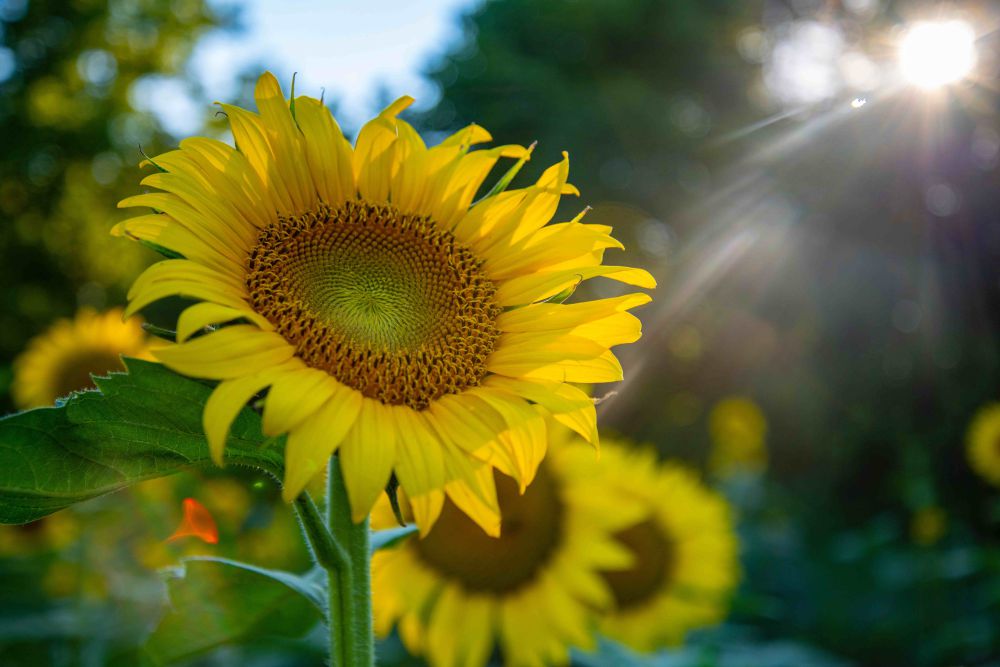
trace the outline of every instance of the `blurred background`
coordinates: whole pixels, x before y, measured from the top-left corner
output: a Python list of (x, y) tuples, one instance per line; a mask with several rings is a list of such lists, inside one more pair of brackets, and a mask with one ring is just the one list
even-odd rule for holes
[[(693, 634), (684, 647), (655, 656), (649, 664), (783, 667), (817, 665), (1000, 665), (1000, 489), (976, 473), (965, 452), (968, 428), (978, 410), (1000, 399), (1000, 123), (998, 93), (1000, 7), (989, 1), (915, 2), (876, 0), (369, 0), (364, 3), (296, 0), (0, 0), (0, 390), (4, 413), (15, 410), (15, 359), (58, 319), (121, 305), (129, 283), (157, 254), (109, 235), (110, 226), (128, 216), (115, 203), (139, 190), (141, 152), (156, 156), (192, 133), (230, 139), (213, 100), (251, 105), (252, 81), (266, 68), (299, 93), (324, 97), (349, 134), (399, 93), (419, 98), (407, 118), (432, 140), (473, 121), (489, 129), (497, 143), (540, 143), (514, 185), (528, 183), (567, 149), (582, 198), (565, 202), (559, 215), (567, 219), (589, 204), (588, 222), (611, 224), (628, 250), (609, 262), (645, 266), (660, 280), (653, 304), (643, 309), (644, 339), (621, 353), (627, 379), (600, 403), (602, 426), (697, 467), (737, 508), (743, 579), (725, 624)], [(22, 527), (0, 529), (0, 665), (104, 665), (161, 614), (162, 585), (155, 571), (192, 552), (241, 557), (268, 567), (305, 568), (292, 515), (263, 480), (208, 472), (147, 484)], [(307, 638), (237, 654), (243, 664), (319, 664), (323, 646)], [(186, 497), (204, 504), (217, 526), (216, 542), (197, 536), (166, 541), (181, 522)], [(386, 664), (412, 664), (392, 642), (383, 647)], [(231, 664), (237, 653), (222, 651), (196, 664)], [(612, 297), (615, 288), (595, 284), (593, 294)], [(1000, 467), (1000, 426), (992, 446)]]

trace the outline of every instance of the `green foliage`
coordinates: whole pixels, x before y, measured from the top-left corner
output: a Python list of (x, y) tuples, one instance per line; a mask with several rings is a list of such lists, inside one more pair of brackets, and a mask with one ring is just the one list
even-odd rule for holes
[(417, 532), (417, 525), (407, 525), (400, 527), (375, 531), (372, 533), (370, 547), (372, 552), (393, 547), (399, 544), (404, 540), (413, 535)]
[(285, 572), (255, 567), (235, 561), (213, 558), (191, 558), (169, 573), (167, 583), (171, 605), (170, 609), (144, 646), (144, 655), (156, 665), (172, 664), (203, 654), (225, 644), (249, 643), (269, 638), (300, 638), (323, 619), (324, 591), (318, 581), (322, 581), (323, 573), (301, 577)]
[[(683, 0), (622, 0), (586, 2), (567, 0), (511, 0), (481, 4), (465, 18), (466, 38), (430, 69), (429, 76), (444, 92), (443, 100), (420, 120), (432, 130), (451, 131), (471, 121), (482, 124), (499, 144), (539, 140), (525, 175), (535, 177), (566, 150), (571, 156), (571, 181), (582, 189), (582, 203), (569, 199), (573, 214), (585, 203), (596, 204), (592, 217), (603, 214), (598, 204), (612, 199), (662, 215), (679, 209), (692, 198), (692, 174), (702, 171), (700, 149), (710, 128), (746, 118), (750, 106), (725, 84), (750, 70), (730, 45), (737, 26), (751, 21), (752, 3), (717, 0), (690, 2)], [(617, 235), (630, 235), (616, 220)]]
[[(98, 380), (99, 391), (77, 393), (61, 406), (34, 410), (0, 419), (0, 523), (26, 523), (70, 505), (148, 479), (169, 475), (191, 465), (210, 465), (209, 452), (203, 431), (202, 410), (211, 388), (199, 382), (175, 374), (158, 364), (132, 359), (127, 361), (129, 372)], [(228, 462), (268, 471), (277, 478), (281, 478), (282, 458), (281, 451), (263, 446), (259, 417), (246, 407), (234, 421), (226, 453)]]
[(0, 2), (0, 50), (13, 59), (13, 68), (0, 76), (0, 136), (4, 136), (0, 169), (0, 281), (0, 392), (6, 383), (4, 368), (23, 348), (28, 337), (41, 331), (57, 316), (70, 316), (79, 304), (100, 307), (122, 300), (124, 288), (153, 255), (139, 246), (109, 237), (110, 227), (129, 213), (115, 209), (117, 201), (138, 191), (140, 149), (156, 154), (177, 145), (146, 106), (157, 103), (148, 93), (138, 94), (150, 81), (172, 81), (199, 93), (184, 81), (186, 62), (194, 44), (206, 31), (231, 26), (233, 18), (210, 7), (207, 1), (101, 0)]

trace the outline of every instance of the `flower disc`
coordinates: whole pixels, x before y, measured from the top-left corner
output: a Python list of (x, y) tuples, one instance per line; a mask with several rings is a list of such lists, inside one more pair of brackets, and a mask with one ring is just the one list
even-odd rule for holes
[(544, 567), (562, 539), (564, 506), (558, 494), (559, 490), (543, 463), (531, 485), (521, 494), (515, 481), (509, 477), (496, 475), (496, 485), (501, 517), (501, 528), (499, 537), (490, 537), (451, 502), (447, 501), (437, 522), (426, 537), (415, 542), (415, 550), (426, 565), (455, 580), (466, 590), (500, 594), (512, 591), (532, 580), (540, 569)]
[(497, 289), (481, 270), (481, 262), (450, 233), (439, 229), (426, 217), (402, 214), (391, 206), (350, 201), (332, 210), (325, 205), (313, 214), (282, 218), (262, 231), (250, 256), (247, 283), (250, 304), (296, 347), (297, 355), (309, 366), (326, 371), (345, 384), (384, 403), (423, 409), (440, 396), (478, 385), (487, 372), (486, 361), (499, 335), (495, 321), (501, 310), (493, 299)]

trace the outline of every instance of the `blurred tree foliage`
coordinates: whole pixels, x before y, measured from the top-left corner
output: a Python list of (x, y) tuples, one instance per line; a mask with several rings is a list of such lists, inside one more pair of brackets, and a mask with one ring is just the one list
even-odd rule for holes
[(193, 46), (204, 31), (230, 25), (234, 17), (219, 15), (203, 0), (0, 0), (0, 134), (4, 139), (0, 159), (0, 280), (5, 287), (0, 295), (0, 355), (5, 369), (29, 337), (48, 325), (54, 317), (70, 315), (78, 305), (102, 306), (122, 301), (123, 289), (153, 255), (137, 245), (110, 238), (109, 228), (125, 214), (116, 210), (116, 202), (137, 191), (139, 146), (152, 155), (175, 144), (149, 110), (152, 82), (182, 75)]
[[(565, 150), (571, 154), (571, 180), (583, 191), (582, 201), (573, 206), (596, 205), (592, 218), (603, 217), (600, 203), (615, 220), (618, 234), (637, 234), (646, 218), (667, 216), (707, 191), (710, 175), (702, 148), (712, 128), (745, 121), (751, 110), (743, 90), (751, 69), (732, 48), (738, 29), (752, 19), (752, 3), (724, 0), (690, 2), (683, 0), (513, 0), (485, 3), (463, 18), (465, 39), (430, 69), (427, 76), (443, 90), (443, 100), (420, 120), (428, 129), (446, 131), (469, 122), (481, 122), (500, 144), (541, 140), (525, 173), (536, 176)], [(630, 215), (609, 203), (626, 201)]]

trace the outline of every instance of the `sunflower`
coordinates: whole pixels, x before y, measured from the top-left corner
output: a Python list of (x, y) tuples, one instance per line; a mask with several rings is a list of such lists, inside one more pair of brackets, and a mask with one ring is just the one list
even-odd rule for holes
[(724, 618), (728, 608), (728, 599), (738, 579), (737, 542), (728, 505), (723, 498), (701, 484), (693, 473), (677, 464), (658, 462), (653, 452), (638, 450), (605, 440), (602, 446), (602, 463), (615, 475), (610, 487), (644, 504), (648, 511), (647, 518), (618, 532), (615, 537), (633, 552), (634, 564), (630, 569), (604, 572), (604, 577), (612, 592), (615, 603), (612, 611), (602, 620), (602, 631), (610, 637), (641, 651), (649, 651), (662, 646), (680, 644), (689, 630), (717, 623)]
[[(284, 498), (292, 501), (337, 451), (355, 521), (364, 519), (393, 473), (413, 500), (416, 520), (426, 532), (441, 510), (444, 492), (495, 534), (499, 526), (492, 470), (496, 468), (527, 485), (545, 451), (544, 418), (551, 414), (597, 443), (593, 402), (574, 383), (619, 381), (623, 372), (610, 347), (638, 339), (641, 323), (626, 311), (650, 300), (644, 293), (571, 304), (557, 303), (583, 279), (600, 276), (643, 287), (655, 286), (648, 272), (602, 264), (605, 249), (622, 247), (604, 226), (573, 221), (548, 225), (563, 194), (577, 194), (568, 182), (568, 158), (546, 170), (533, 186), (507, 191), (497, 186), (473, 204), (485, 178), (501, 158), (528, 159), (531, 150), (513, 145), (470, 151), (491, 136), (473, 124), (429, 149), (410, 125), (396, 118), (413, 100), (403, 96), (362, 128), (352, 149), (322, 101), (304, 96), (286, 100), (274, 76), (265, 72), (254, 90), (259, 114), (223, 104), (238, 148), (196, 137), (152, 161), (161, 170), (142, 181), (157, 191), (124, 199), (122, 207), (148, 207), (158, 211), (117, 225), (116, 233), (156, 243), (184, 256), (155, 264), (137, 279), (130, 293), (129, 315), (164, 296), (181, 295), (199, 301), (179, 315), (176, 345), (155, 354), (165, 365), (182, 374), (221, 381), (205, 407), (204, 424), (213, 458), (221, 464), (229, 426), (242, 405), (267, 387), (262, 428), (269, 437), (286, 434)], [(475, 502), (459, 500), (469, 488)]]
[(73, 392), (95, 387), (90, 375), (124, 370), (120, 356), (148, 357), (147, 339), (138, 320), (122, 322), (122, 309), (115, 309), (102, 313), (84, 307), (71, 319), (60, 319), (48, 329), (31, 340), (26, 349), (14, 362), (13, 399), (21, 409), (50, 405)]
[(981, 408), (976, 414), (968, 429), (967, 438), (967, 457), (970, 465), (976, 473), (992, 485), (1000, 486), (1000, 403), (992, 403)]
[(760, 472), (766, 467), (768, 455), (766, 447), (767, 420), (758, 405), (748, 397), (732, 396), (719, 401), (712, 409), (709, 416), (709, 432), (712, 443), (708, 464), (711, 471), (719, 477), (726, 477), (740, 471), (753, 472)]
[[(612, 538), (612, 534), (641, 519), (644, 507), (606, 487), (602, 464), (579, 437), (571, 436), (562, 428), (554, 428), (549, 452), (531, 485), (522, 494), (515, 480), (496, 472), (496, 485), (502, 519), (500, 537), (488, 536), (450, 501), (446, 501), (439, 519), (426, 537), (412, 538), (397, 547), (375, 553), (372, 564), (376, 632), (384, 636), (397, 624), (404, 643), (412, 653), (424, 655), (434, 667), (485, 665), (497, 644), (508, 665), (539, 665), (567, 662), (569, 646), (592, 646), (596, 610), (611, 604), (611, 594), (600, 572), (632, 565), (628, 550)], [(373, 515), (374, 526), (391, 527), (393, 520), (384, 500)]]

